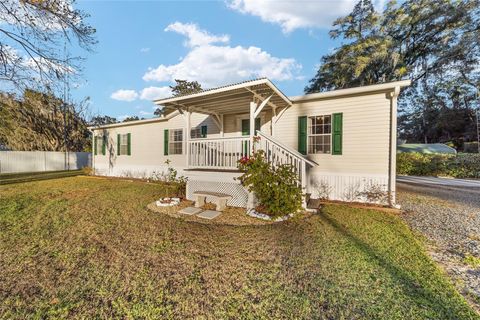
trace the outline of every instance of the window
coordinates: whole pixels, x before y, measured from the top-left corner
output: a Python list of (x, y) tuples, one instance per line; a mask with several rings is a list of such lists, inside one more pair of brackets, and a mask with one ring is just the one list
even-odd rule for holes
[(193, 128), (191, 130), (191, 139), (207, 138), (207, 126), (203, 126), (199, 127)]
[(104, 149), (104, 144), (103, 146), (104, 141), (104, 137), (99, 135), (98, 134), (95, 138), (95, 154), (105, 154)]
[(191, 129), (191, 139), (195, 139), (202, 138), (201, 133), (201, 129), (199, 128), (195, 128)]
[(120, 134), (118, 135), (120, 140), (119, 141), (118, 148), (119, 146), (119, 155), (128, 155), (128, 134)]
[(323, 115), (321, 116), (316, 116), (308, 117), (308, 154), (331, 154), (331, 115)]
[(181, 129), (176, 129), (172, 130), (169, 130), (169, 152), (168, 152), (170, 155), (175, 154), (182, 154), (183, 138), (183, 130)]

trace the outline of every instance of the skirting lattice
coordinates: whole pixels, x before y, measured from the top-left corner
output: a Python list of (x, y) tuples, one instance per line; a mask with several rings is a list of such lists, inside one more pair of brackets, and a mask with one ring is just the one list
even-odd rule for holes
[[(244, 187), (238, 183), (222, 182), (200, 181), (198, 180), (188, 180), (186, 189), (187, 195), (187, 200), (195, 200), (193, 196), (193, 192), (198, 191), (203, 191), (216, 192), (228, 194), (232, 196), (232, 199), (227, 202), (228, 206), (241, 207), (246, 207), (248, 198), (248, 194)], [(213, 202), (213, 198), (207, 197), (206, 202)]]

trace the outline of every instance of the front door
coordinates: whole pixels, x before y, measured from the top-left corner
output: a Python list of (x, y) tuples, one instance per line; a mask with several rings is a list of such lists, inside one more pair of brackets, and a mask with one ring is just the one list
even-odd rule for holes
[[(242, 119), (241, 123), (242, 135), (243, 136), (248, 136), (250, 133), (250, 120), (248, 119)], [(244, 156), (247, 156), (249, 154), (248, 149), (248, 143), (246, 140), (243, 144), (243, 150)], [(261, 125), (260, 118), (256, 118), (255, 121), (255, 131), (260, 130)]]
[[(241, 125), (242, 131), (242, 136), (245, 136), (250, 134), (250, 120), (248, 119), (242, 119)], [(261, 124), (260, 118), (256, 118), (255, 121), (255, 131), (260, 130)]]

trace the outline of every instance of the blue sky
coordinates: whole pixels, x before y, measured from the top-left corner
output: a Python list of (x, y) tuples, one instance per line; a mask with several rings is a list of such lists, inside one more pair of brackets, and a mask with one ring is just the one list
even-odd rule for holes
[(169, 96), (168, 86), (175, 78), (197, 80), (206, 88), (264, 76), (269, 77), (286, 95), (299, 95), (314, 74), (320, 57), (339, 44), (329, 39), (328, 31), (334, 18), (349, 12), (353, 7), (355, 1), (291, 1), (230, 0), (223, 1), (80, 1), (77, 6), (90, 14), (89, 22), (97, 29), (98, 42), (94, 53), (85, 54), (86, 60), (83, 66), (83, 83), (72, 91), (73, 99), (80, 100), (88, 95), (91, 99), (90, 109), (93, 114), (105, 114), (121, 119), (128, 115), (136, 115), (147, 118), (152, 116), (154, 106), (150, 99)]

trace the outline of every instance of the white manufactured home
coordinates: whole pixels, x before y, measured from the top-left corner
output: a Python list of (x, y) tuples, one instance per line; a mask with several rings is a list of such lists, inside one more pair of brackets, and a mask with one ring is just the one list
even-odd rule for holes
[(158, 100), (154, 103), (165, 108), (164, 116), (158, 118), (92, 127), (94, 148), (93, 167), (97, 175), (149, 178), (167, 170), (166, 160), (182, 175), (188, 178), (187, 187), (187, 198), (193, 200), (193, 192), (198, 191), (222, 192), (233, 196), (228, 205), (243, 207), (247, 206), (248, 192), (234, 179), (242, 173), (237, 170), (237, 160), (252, 153), (254, 136), (259, 140), (255, 147), (265, 150), (268, 162), (293, 164), (302, 187), (313, 198), (324, 198), (343, 201), (369, 201), (368, 194), (380, 190), (386, 194), (391, 206), (395, 203), (395, 174), (397, 99), (401, 88), (410, 85), (408, 80), (298, 96), (286, 97), (269, 79), (257, 79), (187, 95)]

